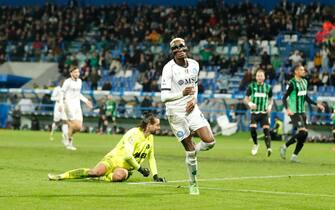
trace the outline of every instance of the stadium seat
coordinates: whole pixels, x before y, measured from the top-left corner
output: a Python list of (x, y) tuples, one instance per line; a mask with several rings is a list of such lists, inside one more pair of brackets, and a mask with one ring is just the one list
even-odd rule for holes
[(267, 40), (262, 40), (260, 46), (261, 44), (261, 47), (265, 48), (263, 47), (268, 47), (269, 45), (269, 41)]
[(291, 37), (290, 42), (293, 42), (291, 43), (296, 42), (298, 41), (298, 35), (297, 34), (293, 34)]
[(288, 43), (291, 42), (291, 36), (289, 34), (285, 34), (284, 36), (284, 40), (283, 41)]
[(217, 54), (222, 55), (224, 55), (224, 47), (222, 46), (217, 46), (215, 50)]
[(211, 71), (212, 72), (208, 72), (207, 75), (207, 79), (214, 79), (216, 75), (215, 76), (215, 72)]
[(235, 133), (236, 133), (237, 129), (238, 128), (237, 123), (233, 123), (229, 122), (227, 115), (220, 115), (222, 116), (218, 116), (216, 120), (217, 120), (217, 123), (221, 129), (221, 134), (227, 136), (231, 135)]
[(270, 55), (279, 55), (279, 51), (278, 47), (272, 46), (271, 45)]
[(199, 78), (200, 80), (208, 78), (207, 77), (207, 72), (203, 70), (199, 72)]
[(236, 55), (239, 54), (239, 48), (236, 46), (232, 46), (230, 54), (232, 55)]
[(224, 55), (228, 55), (229, 53), (229, 47), (227, 46), (225, 46), (223, 50)]
[(124, 77), (126, 77), (127, 78), (132, 76), (132, 70), (126, 70), (126, 73), (125, 71)]

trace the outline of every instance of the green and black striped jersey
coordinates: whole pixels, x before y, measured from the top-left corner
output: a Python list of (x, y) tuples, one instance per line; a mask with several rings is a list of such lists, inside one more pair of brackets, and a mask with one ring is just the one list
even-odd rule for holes
[(246, 96), (249, 96), (252, 103), (256, 104), (257, 108), (255, 110), (251, 110), (252, 113), (255, 113), (266, 112), (269, 104), (269, 100), (272, 96), (272, 89), (270, 85), (265, 83), (264, 83), (260, 85), (256, 82), (252, 82), (248, 87), (247, 89)]
[[(306, 79), (302, 78), (299, 81), (294, 78), (289, 81), (289, 82), (287, 90), (283, 98), (283, 103), (286, 109), (289, 108), (291, 112), (296, 113), (305, 113), (305, 100), (309, 103), (313, 104), (317, 104), (311, 100), (308, 96), (307, 93), (308, 87), (308, 83)], [(287, 101), (287, 97), (289, 97), (288, 104)]]

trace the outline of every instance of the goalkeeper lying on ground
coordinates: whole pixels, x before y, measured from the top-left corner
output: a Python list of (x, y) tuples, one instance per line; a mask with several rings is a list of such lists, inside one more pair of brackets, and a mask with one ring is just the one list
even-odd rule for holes
[[(48, 174), (49, 181), (50, 180), (78, 179), (92, 177), (98, 177), (99, 180), (115, 182), (121, 182), (127, 180), (132, 170), (136, 170), (141, 173), (144, 177), (148, 177), (151, 169), (152, 176), (153, 174), (153, 180), (159, 182), (165, 182), (165, 179), (158, 177), (156, 162), (154, 154), (153, 134), (160, 129), (160, 120), (153, 115), (150, 114), (143, 119), (138, 127), (130, 129), (122, 138), (113, 150), (108, 153), (93, 169), (86, 168), (82, 168), (71, 170), (61, 174)], [(150, 170), (145, 168), (140, 165), (148, 157)]]

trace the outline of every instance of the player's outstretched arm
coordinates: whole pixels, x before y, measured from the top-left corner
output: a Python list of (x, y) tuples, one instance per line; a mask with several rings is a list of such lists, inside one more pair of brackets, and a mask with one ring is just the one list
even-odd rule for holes
[(164, 177), (160, 177), (158, 176), (156, 160), (154, 154), (154, 147), (151, 147), (151, 151), (148, 154), (148, 156), (149, 166), (153, 176), (153, 180), (156, 182), (166, 182), (166, 179)]

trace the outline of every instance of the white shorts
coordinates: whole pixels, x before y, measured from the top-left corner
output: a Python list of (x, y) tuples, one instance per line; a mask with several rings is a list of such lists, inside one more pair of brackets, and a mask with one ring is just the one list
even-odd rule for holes
[(67, 119), (64, 109), (62, 109), (61, 113), (59, 110), (59, 105), (56, 104), (54, 108), (53, 117), (53, 121), (55, 122), (59, 122), (61, 120), (66, 121)]
[(191, 113), (187, 115), (185, 112), (181, 113), (175, 113), (172, 115), (168, 115), (168, 120), (171, 128), (174, 134), (177, 138), (180, 142), (181, 141), (186, 138), (190, 135), (192, 131), (195, 131), (203, 127), (210, 127), (209, 123), (208, 122), (200, 110), (197, 105), (196, 105)]
[(78, 103), (71, 103), (67, 102), (69, 103), (65, 103), (65, 110), (66, 116), (68, 120), (77, 120), (82, 122), (83, 120), (82, 110), (81, 109), (80, 102)]

